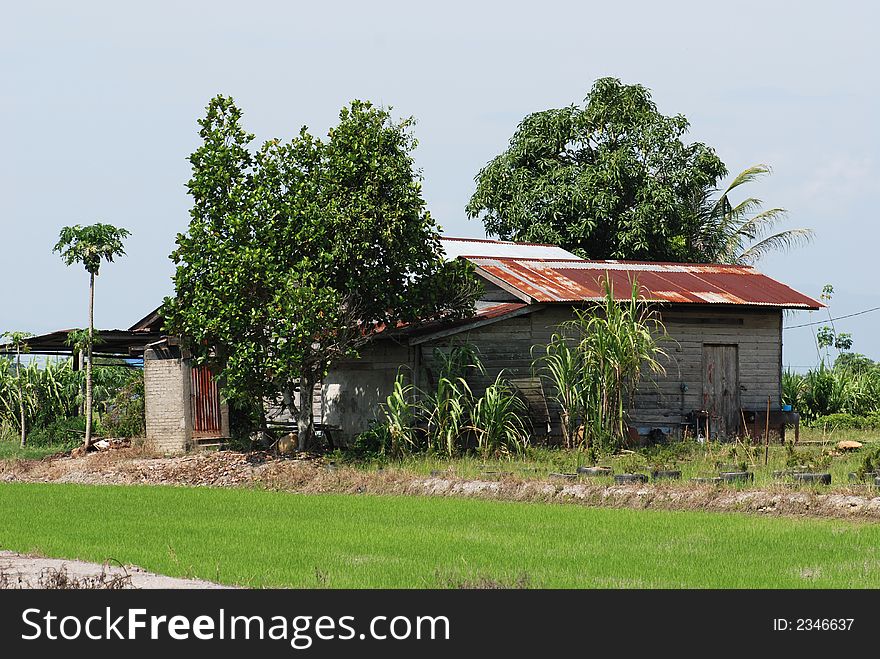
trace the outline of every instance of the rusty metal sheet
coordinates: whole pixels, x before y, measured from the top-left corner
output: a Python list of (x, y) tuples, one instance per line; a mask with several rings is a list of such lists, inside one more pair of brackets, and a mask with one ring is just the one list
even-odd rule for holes
[(595, 301), (603, 299), (603, 284), (607, 276), (612, 285), (615, 298), (624, 299), (630, 296), (633, 279), (638, 281), (641, 295), (645, 300), (676, 303), (749, 305), (810, 309), (822, 308), (821, 303), (761, 273), (752, 267), (708, 264), (680, 264), (622, 261), (588, 261), (577, 259), (534, 259), (495, 257), (487, 258), (473, 257), (469, 259), (479, 270), (513, 288), (537, 302), (562, 302)]

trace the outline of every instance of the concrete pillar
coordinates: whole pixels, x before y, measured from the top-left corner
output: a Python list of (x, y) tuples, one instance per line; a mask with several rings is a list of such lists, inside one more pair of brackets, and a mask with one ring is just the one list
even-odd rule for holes
[(183, 453), (192, 445), (191, 381), (189, 360), (178, 358), (157, 358), (148, 351), (144, 360), (144, 379), (146, 436), (147, 444), (155, 450), (165, 453)]

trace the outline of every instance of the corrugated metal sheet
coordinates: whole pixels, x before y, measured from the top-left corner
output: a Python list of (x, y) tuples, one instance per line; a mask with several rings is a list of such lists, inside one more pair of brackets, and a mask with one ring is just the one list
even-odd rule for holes
[(575, 255), (557, 246), (533, 243), (518, 243), (485, 239), (456, 238), (452, 237), (441, 237), (440, 242), (450, 261), (460, 257), (493, 257), (539, 259), (577, 259)]
[(633, 279), (637, 279), (642, 297), (650, 301), (680, 303), (753, 305), (789, 308), (816, 309), (823, 307), (821, 303), (747, 266), (610, 261), (587, 261), (579, 259), (493, 258), (468, 258), (481, 272), (537, 302), (562, 302), (597, 301), (603, 298), (603, 283), (606, 277), (610, 279), (616, 298), (621, 299), (629, 298)]

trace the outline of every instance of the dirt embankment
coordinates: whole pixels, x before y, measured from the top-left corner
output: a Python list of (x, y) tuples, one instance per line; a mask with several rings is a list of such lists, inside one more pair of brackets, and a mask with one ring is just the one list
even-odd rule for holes
[(616, 485), (504, 477), (498, 480), (469, 480), (450, 476), (426, 477), (397, 469), (368, 470), (329, 464), (323, 458), (277, 459), (265, 454), (244, 454), (232, 452), (200, 453), (177, 457), (154, 457), (135, 449), (119, 449), (77, 457), (55, 457), (37, 461), (0, 461), (0, 482), (33, 482), (99, 484), (135, 484), (225, 487), (255, 487), (287, 492), (314, 493), (384, 494), (469, 497), (514, 501), (568, 503), (595, 506), (681, 510), (699, 510), (880, 520), (880, 498), (865, 487), (838, 488), (830, 492), (793, 490), (783, 485), (761, 490), (741, 490), (717, 485), (688, 483)]

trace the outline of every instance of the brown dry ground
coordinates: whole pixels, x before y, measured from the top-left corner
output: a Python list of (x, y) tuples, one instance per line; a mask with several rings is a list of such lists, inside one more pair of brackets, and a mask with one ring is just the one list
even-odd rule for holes
[(792, 489), (784, 484), (760, 490), (708, 484), (673, 483), (618, 485), (533, 479), (505, 476), (497, 480), (468, 480), (450, 476), (426, 477), (399, 469), (370, 470), (331, 464), (318, 455), (296, 459), (279, 459), (263, 453), (243, 454), (229, 451), (198, 453), (175, 457), (154, 456), (138, 448), (123, 448), (76, 457), (54, 456), (38, 460), (0, 460), (0, 482), (164, 485), (220, 487), (251, 487), (298, 493), (366, 493), (388, 495), (455, 496), (512, 501), (545, 502), (594, 506), (680, 510), (700, 510), (765, 514), (880, 520), (880, 497), (863, 485), (830, 489)]

